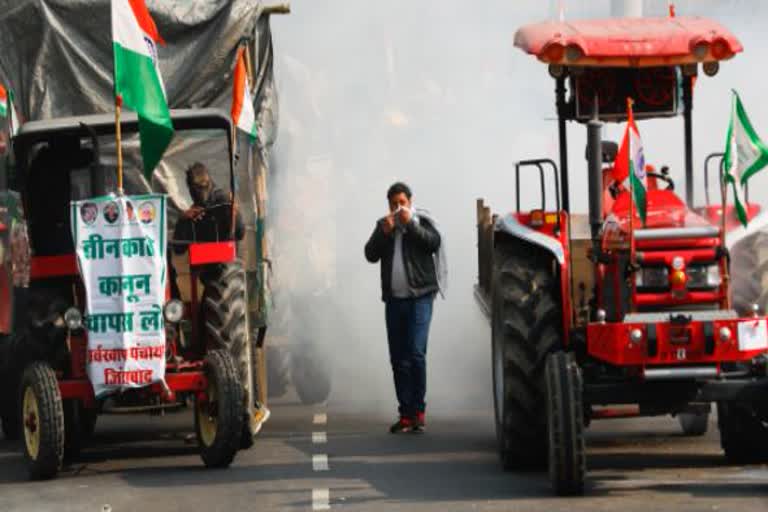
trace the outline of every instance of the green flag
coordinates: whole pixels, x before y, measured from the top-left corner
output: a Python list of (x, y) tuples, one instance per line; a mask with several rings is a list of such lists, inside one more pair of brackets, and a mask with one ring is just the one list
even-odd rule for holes
[(768, 165), (768, 147), (757, 135), (745, 111), (737, 92), (734, 89), (732, 103), (731, 118), (727, 134), (725, 153), (723, 160), (724, 176), (725, 183), (733, 188), (735, 208), (740, 221), (745, 227), (748, 221), (747, 216), (746, 206), (743, 200), (746, 185), (749, 178)]

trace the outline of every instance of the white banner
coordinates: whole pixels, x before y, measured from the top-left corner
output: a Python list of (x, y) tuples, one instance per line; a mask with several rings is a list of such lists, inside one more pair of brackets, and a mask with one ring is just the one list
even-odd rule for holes
[(141, 387), (164, 380), (166, 350), (163, 309), (166, 287), (166, 197), (162, 195), (109, 196), (72, 202), (72, 228), (78, 263), (86, 291), (86, 308), (85, 327), (88, 333), (87, 370), (97, 398), (118, 389)]

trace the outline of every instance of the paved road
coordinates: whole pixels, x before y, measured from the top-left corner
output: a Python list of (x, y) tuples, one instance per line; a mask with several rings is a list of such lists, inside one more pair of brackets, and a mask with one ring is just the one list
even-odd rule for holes
[(102, 417), (94, 445), (84, 453), (83, 460), (52, 482), (36, 483), (25, 482), (23, 462), (11, 443), (0, 441), (0, 510), (90, 511), (291, 510), (323, 509), (365, 511), (457, 511), (588, 510), (763, 511), (768, 509), (768, 470), (765, 466), (739, 467), (725, 465), (720, 453), (714, 424), (706, 438), (681, 438), (676, 423), (666, 418), (598, 423), (590, 432), (589, 453), (590, 478), (588, 496), (579, 500), (551, 498), (544, 473), (502, 473), (496, 460), (489, 409), (467, 410), (452, 419), (438, 411), (426, 435), (393, 436), (385, 433), (388, 418), (352, 413), (341, 404), (331, 404), (326, 408), (310, 408), (287, 400), (273, 406), (274, 415), (255, 449), (241, 453), (229, 470), (204, 471), (192, 445), (178, 431), (189, 431), (190, 418), (184, 415), (162, 418)]

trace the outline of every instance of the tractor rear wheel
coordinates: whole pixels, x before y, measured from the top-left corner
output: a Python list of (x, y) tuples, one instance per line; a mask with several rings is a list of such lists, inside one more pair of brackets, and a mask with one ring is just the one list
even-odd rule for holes
[(213, 350), (208, 352), (205, 361), (205, 371), (208, 382), (205, 401), (197, 400), (195, 406), (195, 428), (203, 462), (207, 468), (224, 468), (230, 465), (240, 445), (244, 426), (243, 403), (243, 390), (237, 369), (229, 353), (223, 350)]
[(721, 445), (729, 462), (740, 464), (768, 462), (768, 418), (759, 416), (751, 405), (732, 402), (719, 402), (717, 406), (718, 410), (718, 424), (720, 432)]
[(254, 400), (252, 387), (248, 381), (249, 369), (252, 363), (248, 358), (247, 344), (248, 342), (247, 327), (246, 275), (241, 262), (236, 261), (232, 263), (214, 265), (207, 269), (203, 277), (205, 287), (202, 308), (205, 327), (205, 333), (209, 350), (226, 350), (231, 356), (237, 370), (246, 397), (243, 403), (243, 429), (241, 443), (243, 449), (250, 448), (254, 441), (249, 427), (251, 408), (248, 403)]
[(33, 362), (24, 372), (21, 383), (21, 415), (23, 426), (23, 443), (30, 479), (35, 480), (49, 479), (56, 476), (62, 465), (64, 452), (65, 426), (62, 401), (55, 373), (48, 364), (41, 362)]
[(507, 240), (497, 242), (494, 255), (494, 273), (492, 307), (492, 354), (493, 382), (497, 443), (502, 464), (505, 469), (543, 467), (547, 461), (546, 399), (545, 360), (549, 353), (561, 348), (561, 308), (553, 259), (527, 247)]
[(3, 395), (0, 399), (0, 420), (5, 440), (18, 440), (21, 434), (21, 425), (19, 413), (18, 393), (19, 381), (18, 377), (14, 375), (2, 380), (1, 385)]
[(86, 409), (80, 400), (68, 399), (63, 401), (63, 406), (65, 429), (64, 460), (67, 462), (74, 460), (79, 456), (83, 446), (92, 436), (94, 432), (97, 419), (97, 409)]
[(693, 437), (696, 436), (703, 436), (708, 431), (709, 413), (681, 413), (677, 415), (680, 426), (684, 435)]
[(578, 495), (583, 494), (586, 469), (586, 456), (582, 393), (582, 379), (580, 370), (572, 353), (554, 352), (547, 357), (546, 367), (548, 454), (549, 473), (551, 482), (557, 495)]

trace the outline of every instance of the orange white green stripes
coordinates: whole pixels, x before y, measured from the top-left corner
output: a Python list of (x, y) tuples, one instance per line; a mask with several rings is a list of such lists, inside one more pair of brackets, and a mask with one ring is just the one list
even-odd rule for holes
[(118, 101), (138, 114), (141, 149), (145, 176), (150, 177), (172, 138), (174, 132), (163, 84), (159, 69), (156, 44), (163, 42), (143, 0), (111, 0), (111, 11), (114, 60), (115, 95)]
[(627, 123), (624, 136), (615, 161), (613, 178), (620, 183), (624, 184), (625, 180), (629, 180), (629, 187), (632, 192), (639, 216), (645, 226), (647, 215), (647, 191), (645, 163), (643, 144), (634, 117), (632, 107), (632, 101), (628, 99), (627, 110)]
[(6, 90), (1, 83), (0, 86), (0, 117), (7, 117), (8, 109), (8, 95)]
[(247, 133), (254, 140), (257, 136), (257, 125), (253, 103), (250, 92), (250, 88), (245, 58), (245, 47), (241, 47), (238, 52), (236, 66), (234, 71), (233, 90), (233, 97), (231, 111), (231, 115), (233, 123), (237, 128)]
[(11, 137), (14, 137), (18, 133), (21, 123), (14, 105), (14, 96), (12, 90), (6, 90), (0, 83), (0, 117), (4, 118), (8, 118), (10, 112), (10, 118), (8, 119), (9, 131)]

